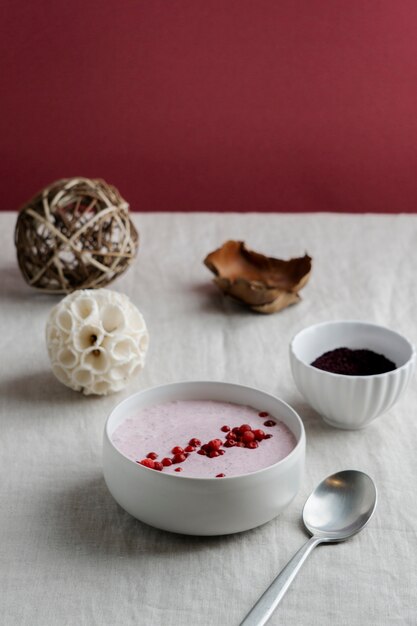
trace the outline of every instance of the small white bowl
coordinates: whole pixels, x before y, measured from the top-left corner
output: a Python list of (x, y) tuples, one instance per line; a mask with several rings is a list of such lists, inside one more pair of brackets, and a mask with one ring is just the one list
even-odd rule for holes
[[(318, 324), (307, 328), (298, 333), (290, 343), (290, 360), (293, 377), (298, 389), (308, 402), (330, 425), (344, 429), (358, 429), (367, 425), (393, 406), (407, 386), (415, 368), (415, 349), (409, 341), (396, 332), (375, 324), (356, 321), (335, 321)], [(353, 376), (336, 374), (321, 370), (311, 365), (314, 360), (326, 352), (341, 347), (356, 349), (368, 349), (385, 356), (396, 364), (395, 370), (381, 374), (365, 376)]]
[[(305, 457), (305, 434), (302, 422), (296, 412), (282, 400), (256, 389), (234, 384), (207, 381), (203, 382), (183, 382), (164, 385), (136, 393), (117, 405), (106, 422), (103, 445), (103, 470), (106, 483), (115, 500), (129, 513), (140, 520), (163, 530), (192, 535), (218, 535), (234, 533), (254, 528), (271, 520), (285, 509), (297, 494), (302, 479)], [(121, 454), (113, 444), (111, 438), (112, 434), (122, 421), (140, 409), (157, 404), (177, 400), (215, 400), (252, 406), (268, 412), (286, 424), (295, 436), (297, 444), (289, 455), (275, 464), (252, 473), (219, 479), (183, 477), (151, 470), (133, 462)]]

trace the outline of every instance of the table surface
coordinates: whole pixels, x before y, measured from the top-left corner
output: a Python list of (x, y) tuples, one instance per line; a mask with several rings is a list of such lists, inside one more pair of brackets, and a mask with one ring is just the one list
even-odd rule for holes
[[(362, 431), (341, 431), (326, 425), (297, 392), (289, 370), (288, 341), (301, 328), (324, 320), (357, 319), (376, 322), (400, 331), (417, 344), (415, 269), (417, 245), (417, 216), (309, 214), (138, 214), (133, 217), (142, 237), (137, 261), (111, 288), (128, 294), (146, 318), (151, 341), (145, 370), (121, 393), (106, 397), (85, 397), (64, 387), (51, 375), (43, 333), (48, 313), (59, 298), (38, 293), (24, 283), (16, 264), (13, 237), (16, 214), (0, 214), (1, 359), (0, 364), (1, 435), (0, 440), (0, 613), (5, 626), (118, 625), (171, 626), (182, 624), (236, 626), (281, 568), (307, 538), (300, 521), (303, 503), (316, 483), (333, 471), (355, 467), (373, 475), (380, 495), (376, 513), (366, 530), (345, 543), (319, 547), (310, 557), (269, 623), (313, 626), (417, 624), (416, 430), (417, 387), (414, 379), (396, 406)], [(285, 512), (265, 526), (233, 536), (204, 538), (175, 535), (146, 526), (119, 508), (106, 489), (101, 470), (101, 441), (105, 419), (116, 403), (138, 389), (184, 379), (217, 379), (259, 387), (287, 401), (301, 414), (307, 433), (306, 473), (300, 492)], [(283, 258), (309, 253), (314, 259), (312, 276), (300, 303), (272, 316), (253, 315), (219, 293), (202, 261), (206, 254), (229, 238), (245, 240), (252, 249)]]

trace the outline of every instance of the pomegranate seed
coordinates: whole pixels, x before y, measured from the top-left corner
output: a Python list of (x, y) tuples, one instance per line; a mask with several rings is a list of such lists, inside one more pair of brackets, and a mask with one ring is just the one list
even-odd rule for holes
[(230, 431), (230, 427), (226, 425), (222, 426), (220, 430), (223, 432), (228, 432)]
[(174, 455), (178, 454), (182, 454), (184, 452), (183, 448), (179, 446), (175, 446), (171, 451)]
[(248, 443), (254, 441), (255, 439), (255, 434), (251, 431), (245, 431), (242, 436), (242, 439), (241, 439), (244, 443)]
[(236, 440), (237, 437), (235, 433), (234, 432), (230, 432), (226, 435), (226, 439), (229, 440)]
[(240, 431), (239, 427), (235, 427), (232, 429), (232, 433), (234, 433), (236, 435), (240, 435)]
[(211, 450), (208, 454), (209, 458), (214, 458), (219, 456), (220, 455), (218, 451), (216, 450)]
[(221, 449), (219, 451), (218, 449), (218, 454), (221, 455), (223, 455), (225, 452), (225, 450)]
[(162, 471), (163, 469), (163, 464), (160, 462), (156, 461), (155, 463), (154, 461), (154, 469), (158, 471)]
[(236, 447), (245, 447), (245, 443), (244, 443), (240, 441), (236, 443)]
[(268, 420), (264, 422), (264, 425), (268, 427), (271, 427), (276, 425), (276, 422), (273, 420)]
[(166, 457), (162, 459), (162, 465), (166, 467), (172, 465), (172, 460), (170, 458)]
[(219, 473), (220, 474), (216, 475), (216, 478), (220, 478), (225, 477), (225, 474), (223, 473)]
[(259, 441), (260, 441), (265, 438), (265, 434), (263, 430), (259, 429), (255, 429), (257, 430), (252, 431), (255, 436), (255, 439)]
[(224, 443), (224, 447), (226, 447), (228, 448), (236, 446), (236, 444), (237, 442), (233, 440), (229, 440)]
[(205, 450), (201, 448), (201, 449), (197, 451), (197, 454), (203, 455), (207, 455), (207, 454), (206, 450)]
[(186, 446), (184, 450), (189, 453), (189, 452), (193, 452), (195, 451), (195, 447), (191, 445), (187, 445), (189, 446)]
[(186, 456), (182, 453), (177, 453), (173, 455), (172, 461), (174, 464), (183, 462), (186, 460)]
[(151, 468), (149, 469), (154, 469), (154, 460), (148, 458), (142, 459), (144, 460), (139, 461), (139, 463), (146, 467)]
[(252, 430), (250, 425), (246, 424), (242, 424), (239, 429), (241, 433), (243, 433), (247, 431), (251, 431)]
[(147, 457), (148, 458), (154, 460), (158, 458), (158, 456), (155, 452), (151, 452), (146, 455)]
[(257, 448), (258, 446), (258, 442), (256, 441), (251, 441), (246, 444), (246, 448), (253, 449)]
[(208, 445), (211, 450), (215, 450), (219, 449), (222, 445), (222, 440), (218, 439), (214, 439), (210, 441), (209, 441)]
[(269, 416), (269, 413), (264, 411), (258, 413), (259, 417), (264, 418)]
[(268, 439), (273, 437), (273, 435), (271, 434), (265, 434), (264, 437), (264, 439)]
[(196, 438), (192, 438), (191, 440), (190, 438), (189, 445), (190, 445), (194, 447), (199, 447), (201, 445), (201, 441), (200, 440)]
[(175, 470), (175, 472), (179, 472), (183, 471), (183, 468), (181, 467), (177, 467), (179, 468), (175, 468), (174, 472)]

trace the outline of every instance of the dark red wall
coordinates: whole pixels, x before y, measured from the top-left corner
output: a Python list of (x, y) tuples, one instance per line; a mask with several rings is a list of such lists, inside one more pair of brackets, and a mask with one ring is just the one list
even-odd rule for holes
[(416, 211), (417, 203), (417, 0), (81, 0), (3, 1), (0, 6), (1, 111), (0, 126), (2, 181), (2, 209), (15, 209), (41, 187), (58, 178), (76, 175), (102, 177), (118, 186), (135, 211)]

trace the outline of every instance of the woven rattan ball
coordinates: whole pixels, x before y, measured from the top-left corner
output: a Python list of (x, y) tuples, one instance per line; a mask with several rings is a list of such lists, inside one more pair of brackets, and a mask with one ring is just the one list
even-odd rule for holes
[(136, 255), (138, 244), (138, 234), (129, 217), (129, 207), (116, 188), (103, 181), (78, 177), (57, 181), (45, 188), (20, 209), (15, 230), (15, 241), (19, 266), (26, 282), (34, 288), (50, 293), (68, 293), (78, 289), (97, 288), (105, 286), (126, 270)]

